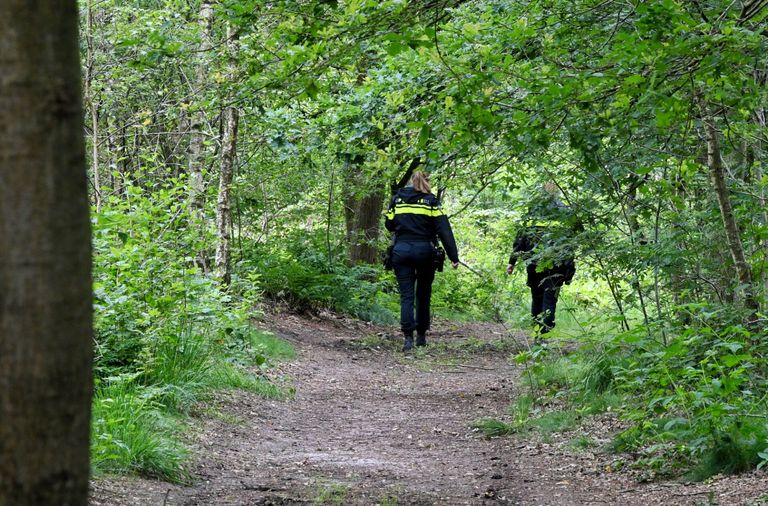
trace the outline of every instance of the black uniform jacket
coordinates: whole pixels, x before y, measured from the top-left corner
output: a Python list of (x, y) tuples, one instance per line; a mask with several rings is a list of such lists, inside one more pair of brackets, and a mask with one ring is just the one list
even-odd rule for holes
[(513, 267), (520, 256), (526, 261), (529, 287), (532, 283), (538, 285), (542, 279), (551, 279), (555, 286), (559, 286), (570, 283), (575, 273), (575, 262), (573, 256), (569, 253), (561, 254), (559, 258), (554, 258), (550, 268), (539, 271), (537, 266), (538, 260), (534, 250), (544, 239), (547, 235), (546, 228), (541, 226), (530, 226), (521, 228), (518, 232), (513, 245), (513, 250), (508, 261)]
[(395, 234), (396, 241), (419, 240), (435, 241), (435, 237), (439, 237), (449, 259), (453, 262), (459, 262), (458, 253), (453, 233), (447, 217), (440, 208), (439, 201), (434, 195), (420, 192), (411, 187), (404, 187), (394, 196), (386, 213), (385, 227)]

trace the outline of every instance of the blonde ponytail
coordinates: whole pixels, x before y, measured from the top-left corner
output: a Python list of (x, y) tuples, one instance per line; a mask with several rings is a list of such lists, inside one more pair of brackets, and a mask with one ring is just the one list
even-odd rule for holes
[(418, 191), (422, 193), (431, 193), (431, 187), (429, 183), (429, 175), (422, 171), (415, 171), (411, 177), (411, 182), (414, 188)]

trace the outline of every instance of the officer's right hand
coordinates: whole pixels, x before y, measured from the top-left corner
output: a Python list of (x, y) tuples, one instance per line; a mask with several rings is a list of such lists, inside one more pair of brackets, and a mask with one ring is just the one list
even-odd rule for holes
[(514, 267), (514, 265), (509, 263), (506, 269), (507, 274), (512, 274)]
[(452, 262), (452, 265), (453, 269), (457, 269), (459, 264), (459, 262)]

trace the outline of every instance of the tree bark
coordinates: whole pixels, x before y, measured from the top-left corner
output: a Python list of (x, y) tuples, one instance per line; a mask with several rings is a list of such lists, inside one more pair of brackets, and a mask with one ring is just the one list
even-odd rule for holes
[(81, 94), (77, 9), (75, 0), (5, 0), (0, 3), (0, 207), (0, 506), (57, 505), (87, 505), (89, 462), (90, 411), (92, 388), (92, 342), (89, 214)]
[[(768, 195), (764, 185), (761, 185), (760, 193), (758, 199), (759, 205), (762, 210), (760, 224), (764, 227), (768, 227)], [(758, 107), (754, 114), (754, 121), (763, 132), (767, 131), (768, 124), (766, 121), (766, 107)], [(759, 160), (763, 160), (765, 156), (765, 147), (762, 141), (758, 140), (753, 148), (753, 156)], [(754, 164), (754, 180), (758, 181), (762, 181), (765, 176), (765, 172), (761, 163)], [(763, 301), (768, 295), (768, 269), (762, 269), (762, 281)], [(755, 71), (756, 81), (764, 87), (768, 79), (768, 71)], [(757, 246), (762, 248), (764, 258), (768, 259), (768, 239), (762, 239)]]
[[(345, 188), (344, 204), (346, 235), (349, 246), (349, 261), (352, 265), (363, 263), (373, 264), (378, 262), (379, 253), (375, 243), (378, 239), (385, 193), (384, 189), (372, 188), (363, 180), (363, 176), (360, 172), (360, 167), (364, 159), (359, 155), (349, 155), (345, 163), (346, 179), (349, 183)], [(362, 187), (365, 193), (356, 191)]]
[(232, 224), (231, 207), (231, 188), (234, 170), (234, 162), (236, 153), (239, 112), (237, 108), (230, 106), (223, 111), (224, 130), (223, 134), (219, 190), (217, 206), (217, 227), (218, 239), (215, 260), (217, 274), (227, 285), (230, 280), (230, 259), (231, 255), (230, 232)]
[(91, 0), (88, 0), (86, 7), (86, 40), (85, 93), (85, 100), (90, 111), (91, 127), (91, 146), (92, 150), (91, 171), (93, 179), (93, 192), (97, 211), (101, 210), (102, 193), (99, 166), (99, 149), (98, 138), (99, 134), (98, 117), (98, 105), (93, 88), (93, 79), (95, 65), (94, 58), (93, 35), (93, 12)]
[[(218, 239), (215, 259), (216, 273), (223, 282), (228, 285), (231, 277), (230, 263), (231, 253), (231, 232), (232, 224), (231, 201), (231, 187), (233, 178), (238, 136), (239, 111), (235, 106), (229, 105), (224, 108), (222, 115), (223, 126), (219, 192), (217, 204), (217, 229)], [(230, 62), (229, 76), (231, 81), (235, 74), (234, 69), (237, 47), (230, 29), (228, 29), (227, 37)]]
[(754, 310), (758, 309), (757, 301), (754, 295), (754, 290), (751, 267), (747, 261), (744, 249), (726, 181), (726, 177), (723, 165), (718, 132), (712, 116), (705, 105), (703, 106), (707, 148), (707, 162), (713, 187), (716, 195), (722, 218), (728, 246), (744, 296), (744, 303), (747, 308)]
[(382, 217), (382, 211), (384, 200), (384, 192), (374, 190), (362, 197), (357, 203), (351, 234), (352, 239), (350, 253), (350, 263), (355, 264), (365, 263), (370, 264), (377, 264), (379, 254), (376, 246)]
[(204, 207), (205, 193), (205, 185), (203, 171), (203, 155), (205, 112), (193, 102), (202, 95), (204, 89), (208, 83), (208, 69), (205, 63), (205, 55), (212, 50), (211, 36), (214, 13), (212, 0), (202, 0), (200, 7), (198, 23), (199, 23), (201, 40), (198, 49), (198, 59), (194, 87), (191, 94), (192, 107), (193, 111), (190, 116), (190, 140), (188, 152), (189, 188), (190, 207), (194, 214), (199, 215)]
[[(188, 151), (189, 195), (190, 214), (192, 219), (199, 231), (200, 237), (205, 236), (204, 212), (206, 188), (204, 170), (204, 129), (206, 122), (205, 112), (200, 104), (205, 88), (208, 83), (208, 67), (206, 63), (206, 56), (213, 48), (211, 39), (214, 17), (213, 0), (201, 0), (198, 21), (201, 39), (198, 48), (195, 81), (191, 90), (190, 137)], [(195, 252), (197, 266), (205, 272), (209, 272), (209, 252), (204, 249)]]

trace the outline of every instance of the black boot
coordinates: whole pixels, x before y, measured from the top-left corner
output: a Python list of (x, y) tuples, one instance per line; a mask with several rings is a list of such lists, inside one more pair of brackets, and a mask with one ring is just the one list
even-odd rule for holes
[(406, 334), (404, 339), (404, 343), (402, 351), (406, 353), (412, 350), (413, 346), (413, 335), (411, 334)]
[(420, 347), (426, 345), (426, 337), (425, 333), (419, 333), (418, 332), (416, 341), (415, 345)]

